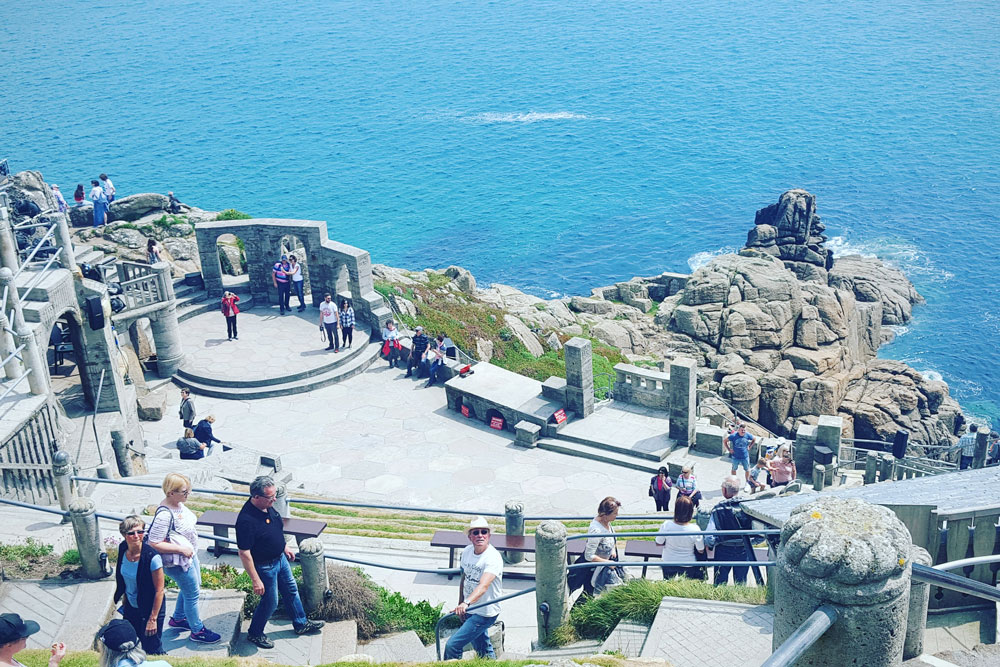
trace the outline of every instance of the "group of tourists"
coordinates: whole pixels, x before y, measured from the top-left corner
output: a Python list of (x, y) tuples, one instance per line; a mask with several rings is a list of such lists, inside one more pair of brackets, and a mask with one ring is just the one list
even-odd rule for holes
[(197, 414), (195, 404), (188, 388), (180, 389), (181, 402), (179, 408), (179, 414), (183, 427), (183, 434), (177, 441), (176, 445), (181, 459), (192, 460), (201, 459), (213, 453), (214, 444), (223, 442), (213, 433), (214, 415), (209, 415), (199, 421), (195, 422)]
[[(101, 173), (98, 178), (91, 180), (91, 189), (88, 197), (93, 204), (93, 226), (98, 227), (106, 224), (110, 204), (115, 200), (116, 192), (115, 186), (106, 173)], [(59, 212), (65, 213), (70, 209), (57, 184), (50, 185)], [(87, 198), (83, 183), (77, 185), (74, 195), (74, 206), (82, 206)]]
[(275, 262), (272, 268), (272, 282), (278, 293), (280, 314), (284, 315), (286, 311), (291, 312), (290, 299), (292, 287), (294, 287), (299, 303), (298, 312), (302, 312), (306, 310), (304, 295), (304, 277), (302, 267), (295, 254), (287, 255), (283, 254), (279, 260)]
[(349, 349), (353, 343), (353, 334), (356, 321), (354, 310), (349, 300), (341, 299), (339, 306), (334, 302), (332, 294), (326, 293), (319, 307), (320, 313), (320, 326), (321, 338), (329, 342), (325, 350), (340, 353), (341, 343), (345, 349)]
[[(978, 434), (985, 431), (986, 427), (974, 423), (970, 423), (966, 432), (960, 437), (958, 442), (952, 450), (960, 450), (959, 464), (961, 471), (972, 467), (976, 451)], [(989, 466), (1000, 463), (1000, 434), (996, 431), (990, 431), (987, 440), (985, 465)]]

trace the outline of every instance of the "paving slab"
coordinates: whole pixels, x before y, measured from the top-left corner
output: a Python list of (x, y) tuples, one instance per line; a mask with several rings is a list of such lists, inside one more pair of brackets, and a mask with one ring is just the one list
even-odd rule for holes
[(242, 621), (242, 628), (233, 644), (231, 656), (262, 658), (270, 662), (289, 665), (323, 664), (323, 636), (321, 632), (305, 635), (295, 635), (292, 619), (272, 617), (265, 626), (265, 633), (276, 645), (271, 649), (261, 649), (247, 640), (246, 633), (250, 620)]
[[(220, 634), (222, 638), (220, 642), (215, 644), (203, 644), (189, 640), (189, 631), (172, 628), (165, 625), (162, 637), (162, 642), (165, 652), (171, 656), (198, 657), (225, 657), (229, 656), (240, 626), (240, 616), (245, 594), (234, 590), (212, 590), (202, 589), (200, 593), (200, 612), (204, 625), (211, 630)], [(167, 593), (165, 604), (168, 619), (175, 609), (177, 595), (176, 590), (170, 589)]]
[(622, 619), (600, 647), (600, 653), (617, 652), (629, 657), (639, 657), (650, 629), (649, 625)]
[(437, 650), (433, 647), (425, 647), (415, 632), (408, 631), (379, 637), (366, 644), (358, 646), (358, 652), (372, 656), (377, 663), (388, 662), (413, 662), (425, 660), (435, 660)]
[(87, 650), (92, 648), (96, 631), (111, 615), (113, 607), (112, 599), (116, 584), (112, 577), (97, 581), (53, 581), (49, 580), (33, 581), (5, 581), (0, 587), (0, 613), (15, 613), (39, 623), (40, 631), (28, 638), (28, 648), (48, 648), (53, 642), (60, 641), (66, 644), (69, 650)]
[(754, 605), (665, 597), (661, 603), (641, 653), (641, 657), (668, 660), (678, 667), (730, 667), (734, 664), (760, 665), (772, 654), (773, 607), (769, 605)]

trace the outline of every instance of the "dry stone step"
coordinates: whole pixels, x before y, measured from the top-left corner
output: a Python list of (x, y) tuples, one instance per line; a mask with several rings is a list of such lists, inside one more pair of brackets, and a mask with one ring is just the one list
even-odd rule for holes
[(605, 449), (560, 438), (543, 438), (538, 440), (536, 445), (539, 449), (543, 449), (581, 458), (585, 458), (645, 472), (655, 476), (660, 462), (611, 451)]
[[(245, 594), (234, 590), (215, 590), (201, 589), (199, 607), (203, 623), (206, 627), (222, 636), (221, 642), (214, 644), (204, 644), (190, 641), (190, 631), (171, 628), (165, 624), (162, 637), (162, 643), (165, 651), (172, 656), (197, 657), (228, 657), (239, 633), (241, 612)], [(175, 608), (177, 595), (176, 590), (168, 590), (165, 602), (168, 619)]]
[(376, 663), (389, 662), (417, 662), (436, 659), (436, 652), (434, 647), (426, 647), (414, 631), (408, 631), (379, 637), (358, 648), (359, 652), (372, 656)]

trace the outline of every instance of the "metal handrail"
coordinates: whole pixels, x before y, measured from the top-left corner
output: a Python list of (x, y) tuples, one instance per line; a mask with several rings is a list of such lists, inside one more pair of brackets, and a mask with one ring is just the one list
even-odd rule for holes
[(44, 236), (37, 243), (29, 255), (14, 274), (14, 279), (16, 279), (24, 270), (41, 248), (49, 237), (53, 234), (57, 224), (52, 224), (49, 228)]
[(786, 667), (795, 663), (836, 621), (840, 614), (832, 605), (821, 605), (799, 626), (762, 665), (762, 667)]
[[(537, 587), (533, 586), (523, 590), (496, 598), (487, 602), (474, 605), (467, 607), (467, 612), (514, 598), (535, 591)], [(445, 620), (458, 614), (450, 612), (441, 617), (437, 622), (435, 627), (437, 660), (441, 661), (440, 629), (441, 623)]]
[[(305, 498), (287, 498), (289, 503), (390, 510), (437, 513), (465, 516), (478, 516), (500, 518), (506, 517), (504, 513), (469, 510), (457, 510), (408, 506), (401, 506)], [(73, 481), (113, 484), (145, 488), (162, 489), (160, 484), (132, 482), (124, 480), (79, 476), (72, 476)], [(559, 520), (564, 521), (581, 521), (594, 519), (593, 515), (581, 516), (552, 516), (530, 515), (523, 518), (527, 521)], [(246, 497), (247, 493), (243, 492), (192, 487), (191, 492)], [(673, 516), (660, 514), (655, 516), (619, 516), (618, 521), (665, 520)]]
[(26, 302), (29, 294), (41, 281), (52, 264), (56, 261), (64, 249), (60, 247), (48, 260), (38, 274), (32, 281), (23, 295), (18, 299), (22, 304)]
[(683, 562), (673, 561), (604, 561), (575, 563), (567, 566), (568, 570), (591, 568), (612, 565), (616, 567), (648, 567), (652, 566), (667, 567), (744, 567), (757, 566), (768, 567), (777, 565), (777, 561), (761, 561), (753, 560), (737, 561), (729, 560), (725, 561), (708, 560), (704, 561), (687, 561)]
[(0, 401), (6, 398), (16, 387), (19, 383), (23, 380), (32, 372), (33, 368), (28, 368), (21, 376), (14, 381), (0, 397)]
[[(764, 430), (770, 438), (775, 438), (779, 437), (767, 428), (749, 416), (742, 412), (726, 401), (716, 392), (709, 390), (702, 390), (714, 397), (731, 410), (735, 416), (741, 418), (741, 421), (753, 424)], [(699, 407), (706, 407), (722, 417), (727, 417), (711, 406), (699, 403)]]
[(940, 569), (915, 563), (912, 566), (912, 577), (917, 580), (945, 588), (1000, 603), (1000, 590), (982, 582), (965, 578)]
[(669, 532), (626, 532), (604, 533), (587, 533), (567, 536), (567, 540), (613, 537), (633, 537), (672, 536), (676, 537), (707, 536), (729, 536), (733, 537), (742, 536), (771, 535), (780, 535), (781, 529), (761, 529), (759, 530), (726, 530), (702, 531), (685, 533)]
[(20, 358), (18, 355), (19, 352), (25, 348), (25, 344), (20, 344), (13, 352), (0, 362), (0, 367), (4, 366), (12, 359), (16, 357)]
[(944, 571), (955, 569), (963, 568), (967, 566), (971, 566), (989, 563), (1000, 562), (1000, 553), (991, 555), (967, 558), (940, 564), (933, 566), (933, 569)]

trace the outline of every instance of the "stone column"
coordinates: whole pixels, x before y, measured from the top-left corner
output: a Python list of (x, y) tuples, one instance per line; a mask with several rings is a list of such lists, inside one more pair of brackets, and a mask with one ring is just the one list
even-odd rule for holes
[(130, 477), (135, 475), (133, 467), (132, 458), (129, 449), (129, 445), (126, 433), (120, 429), (112, 429), (110, 432), (112, 442), (112, 446), (115, 456), (119, 473), (123, 477)]
[(816, 446), (827, 446), (839, 459), (843, 424), (843, 418), (839, 416), (820, 415), (816, 429)]
[(98, 579), (105, 575), (100, 560), (100, 535), (94, 502), (90, 498), (79, 497), (71, 501), (68, 508), (84, 575), (90, 579)]
[(869, 452), (866, 456), (865, 464), (864, 485), (874, 484), (877, 480), (878, 464), (879, 462), (877, 457), (874, 452)]
[(777, 649), (820, 605), (831, 605), (839, 612), (838, 619), (797, 662), (817, 667), (856, 664), (868, 667), (889, 667), (901, 664), (909, 602), (912, 540), (903, 523), (888, 509), (859, 500), (829, 496), (800, 506), (792, 511), (782, 530), (775, 575), (775, 592), (773, 650)]
[(695, 360), (687, 358), (680, 358), (673, 361), (670, 366), (670, 400), (669, 437), (682, 446), (691, 446), (695, 445), (696, 409), (697, 405), (696, 396), (697, 374)]
[[(75, 496), (73, 483), (71, 478), (73, 474), (73, 467), (68, 453), (59, 449), (53, 456), (53, 473), (55, 490), (61, 510), (68, 512), (70, 504)], [(69, 517), (63, 517), (63, 523), (69, 521)]]
[[(567, 580), (567, 531), (564, 525), (556, 521), (545, 521), (537, 529), (535, 534), (536, 546), (536, 601), (538, 605), (536, 612), (536, 619), (538, 634), (538, 644), (542, 646), (547, 645), (550, 633), (565, 622), (569, 615), (569, 600)], [(543, 605), (547, 606), (547, 614), (543, 610)]]
[(893, 478), (895, 463), (895, 457), (890, 453), (883, 453), (880, 462), (880, 481), (891, 481)]
[(592, 354), (591, 341), (575, 336), (564, 345), (564, 354), (566, 369), (566, 399), (568, 408), (576, 413), (577, 418), (585, 418), (593, 412), (594, 404)]
[(276, 496), (273, 508), (284, 518), (288, 518), (290, 515), (286, 486), (284, 484), (278, 483), (275, 489)]
[(11, 227), (8, 210), (6, 204), (6, 194), (0, 197), (0, 265), (11, 270), (12, 272), (17, 270), (19, 266), (16, 241)]
[(173, 281), (171, 267), (169, 263), (161, 261), (151, 266), (152, 271), (157, 275), (158, 282), (163, 300), (172, 300), (176, 299), (173, 287)]
[(62, 266), (71, 271), (75, 276), (79, 275), (79, 271), (76, 260), (68, 223), (68, 214), (57, 213), (52, 215), (56, 223), (55, 234), (57, 245), (62, 248), (60, 259)]
[(298, 561), (302, 569), (302, 601), (307, 614), (311, 613), (319, 609), (325, 599), (329, 586), (329, 582), (323, 543), (317, 538), (308, 538), (300, 543), (297, 556)]
[(12, 330), (11, 324), (7, 318), (6, 312), (6, 304), (0, 304), (4, 310), (0, 314), (0, 359), (12, 358), (4, 365), (3, 371), (7, 379), (17, 379), (20, 375), (20, 363), (17, 358), (11, 356), (16, 349), (16, 345), (8, 329)]
[[(505, 531), (507, 539), (519, 536), (523, 537), (525, 533), (524, 518), (524, 507), (522, 502), (517, 500), (511, 500), (506, 502), (505, 507)], [(524, 552), (504, 551), (502, 553), (504, 561), (509, 564), (514, 564), (522, 562), (524, 558)]]
[(169, 378), (174, 374), (182, 363), (184, 354), (175, 305), (171, 303), (168, 307), (160, 311), (150, 319), (151, 330), (157, 354), (157, 374), (162, 378)]
[(976, 446), (972, 466), (974, 468), (981, 468), (985, 467), (986, 458), (988, 450), (989, 429), (984, 426), (977, 432)]
[[(928, 583), (912, 579), (910, 588), (907, 621), (903, 655), (904, 660), (915, 658), (923, 653), (924, 636), (926, 625), (930, 587)], [(932, 562), (931, 556), (927, 550), (914, 545), (912, 549), (912, 562), (923, 565), (930, 566)]]

